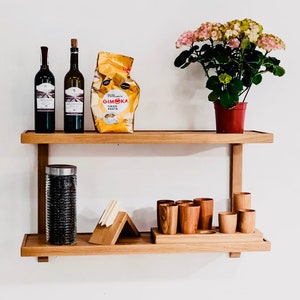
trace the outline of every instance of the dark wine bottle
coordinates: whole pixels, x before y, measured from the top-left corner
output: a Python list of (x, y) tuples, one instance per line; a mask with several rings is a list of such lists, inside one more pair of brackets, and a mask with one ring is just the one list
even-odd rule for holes
[(78, 50), (77, 39), (71, 39), (70, 58), (70, 69), (65, 76), (64, 81), (64, 133), (84, 133), (84, 78), (78, 67)]
[(40, 69), (35, 76), (34, 83), (35, 107), (35, 133), (53, 133), (55, 130), (55, 80), (54, 76), (50, 70), (48, 64), (48, 48), (42, 45), (41, 50), (41, 65)]

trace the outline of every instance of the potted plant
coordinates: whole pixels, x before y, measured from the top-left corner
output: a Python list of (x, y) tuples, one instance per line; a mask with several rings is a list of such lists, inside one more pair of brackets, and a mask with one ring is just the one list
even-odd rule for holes
[(219, 128), (217, 119), (217, 132), (243, 132), (244, 120), (244, 114), (247, 102), (246, 101), (249, 91), (253, 85), (259, 85), (262, 81), (262, 75), (269, 72), (276, 76), (283, 76), (286, 72), (280, 65), (280, 60), (269, 55), (272, 50), (285, 49), (285, 44), (282, 39), (272, 34), (263, 33), (263, 27), (258, 23), (250, 19), (245, 19), (241, 20), (233, 20), (223, 24), (207, 22), (202, 24), (194, 31), (187, 31), (180, 35), (176, 43), (176, 48), (187, 47), (174, 61), (174, 65), (179, 68), (185, 68), (191, 64), (196, 62), (200, 63), (207, 77), (206, 86), (211, 91), (208, 96), (208, 100), (214, 102), (217, 118), (217, 113), (220, 109), (227, 114), (232, 114), (242, 111), (242, 124), (236, 126), (240, 128), (230, 128), (231, 124), (235, 127), (236, 118), (231, 122), (223, 118), (223, 123), (229, 128), (225, 129)]

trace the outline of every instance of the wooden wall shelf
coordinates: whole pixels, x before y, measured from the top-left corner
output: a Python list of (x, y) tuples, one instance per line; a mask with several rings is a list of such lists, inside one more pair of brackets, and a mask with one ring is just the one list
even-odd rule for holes
[(36, 256), (38, 257), (61, 256), (103, 255), (130, 254), (149, 254), (178, 253), (213, 252), (229, 252), (234, 253), (257, 251), (270, 251), (271, 247), (271, 243), (263, 238), (261, 241), (239, 241), (237, 240), (233, 242), (215, 242), (217, 241), (198, 243), (167, 243), (155, 244), (152, 240), (150, 232), (142, 232), (140, 237), (120, 237), (115, 245), (102, 245), (92, 244), (88, 242), (91, 236), (91, 233), (79, 233), (77, 236), (77, 244), (69, 246), (67, 245), (60, 246), (52, 245), (47, 245), (45, 235), (33, 234), (25, 234), (21, 248), (21, 256), (28, 257)]
[(259, 131), (246, 131), (242, 134), (218, 134), (214, 131), (143, 131), (135, 131), (132, 133), (98, 133), (94, 131), (85, 131), (84, 133), (74, 134), (66, 134), (62, 131), (57, 131), (52, 134), (46, 134), (36, 133), (28, 129), (21, 134), (21, 143), (28, 144), (229, 144), (260, 143), (273, 143), (273, 134)]
[(45, 237), (46, 226), (45, 213), (46, 208), (45, 193), (45, 168), (48, 164), (49, 158), (49, 145), (54, 144), (227, 144), (230, 148), (230, 168), (229, 181), (230, 193), (229, 197), (232, 199), (232, 193), (242, 190), (242, 164), (243, 144), (252, 143), (273, 143), (273, 134), (265, 132), (253, 130), (246, 131), (242, 134), (218, 134), (214, 131), (136, 131), (132, 133), (99, 133), (95, 131), (86, 131), (80, 134), (66, 134), (61, 131), (57, 131), (52, 134), (39, 134), (31, 130), (27, 130), (21, 133), (21, 143), (26, 144), (36, 144), (38, 148), (38, 165), (37, 169), (38, 177), (38, 230), (37, 234), (25, 234), (21, 248), (21, 256), (37, 256), (39, 262), (43, 262), (48, 261), (49, 256), (120, 254), (159, 253), (215, 252), (229, 252), (231, 257), (239, 257), (241, 252), (256, 251), (270, 251), (271, 247), (271, 243), (265, 239), (254, 241), (237, 238), (235, 241), (220, 241), (192, 243), (156, 244), (153, 239), (153, 232), (141, 233), (141, 237), (120, 237), (115, 245), (99, 245), (88, 243), (91, 233), (79, 233), (77, 237), (77, 244), (70, 246), (61, 246), (47, 245)]

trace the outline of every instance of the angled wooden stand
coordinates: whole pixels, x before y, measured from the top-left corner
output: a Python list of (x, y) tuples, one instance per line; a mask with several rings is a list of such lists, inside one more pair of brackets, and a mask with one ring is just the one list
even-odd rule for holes
[(126, 212), (119, 211), (112, 225), (107, 227), (103, 226), (98, 223), (95, 228), (89, 240), (89, 243), (105, 245), (114, 245), (117, 241), (120, 235), (125, 236), (135, 236), (139, 238), (140, 234), (135, 225), (131, 219)]

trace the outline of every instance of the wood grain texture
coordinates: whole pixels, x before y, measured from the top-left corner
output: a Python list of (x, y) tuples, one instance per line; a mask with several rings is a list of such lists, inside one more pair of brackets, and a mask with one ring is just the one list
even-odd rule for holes
[(254, 143), (273, 143), (273, 134), (264, 132), (254, 131), (246, 131), (242, 134), (218, 134), (214, 131), (135, 131), (132, 133), (100, 133), (93, 131), (85, 131), (84, 133), (72, 134), (66, 134), (62, 131), (57, 131), (52, 134), (38, 134), (33, 131), (28, 130), (23, 132), (21, 135), (21, 143), (28, 144), (219, 144)]
[(179, 233), (175, 235), (168, 235), (160, 233), (155, 227), (151, 229), (154, 239), (154, 243), (159, 244), (166, 244), (166, 243), (170, 244), (193, 243), (199, 244), (204, 243), (230, 243), (253, 242), (262, 242), (264, 238), (262, 233), (257, 229), (253, 233), (249, 234), (245, 234), (240, 232), (231, 233), (231, 234), (220, 233), (219, 228), (214, 226), (212, 231), (207, 231), (208, 233), (204, 233), (207, 232), (199, 230), (194, 234), (185, 234)]
[(119, 211), (117, 216), (112, 225), (107, 227), (103, 226), (98, 223), (95, 228), (89, 240), (89, 243), (105, 245), (114, 245), (117, 241), (124, 228), (123, 236), (134, 236), (139, 237), (140, 233), (131, 219), (126, 212)]
[(37, 167), (38, 189), (38, 233), (41, 234), (45, 234), (46, 230), (46, 177), (45, 173), (46, 167), (48, 164), (48, 158), (49, 146), (46, 144), (39, 144), (38, 147), (38, 163)]
[(152, 242), (151, 232), (144, 232), (138, 237), (120, 237), (115, 245), (100, 245), (88, 243), (92, 233), (79, 233), (77, 237), (77, 245), (65, 245), (59, 246), (45, 244), (45, 236), (36, 234), (25, 234), (24, 237), (21, 249), (21, 257), (32, 257), (39, 256), (43, 257), (48, 256), (69, 256), (92, 255), (134, 254), (155, 254), (178, 253), (216, 252), (233, 252), (271, 251), (271, 243), (267, 240), (263, 239), (251, 242), (243, 240), (239, 241), (238, 239), (234, 241), (210, 242), (193, 243), (189, 242), (183, 243), (166, 243), (156, 244)]

